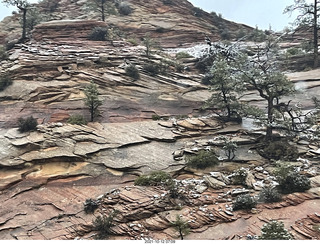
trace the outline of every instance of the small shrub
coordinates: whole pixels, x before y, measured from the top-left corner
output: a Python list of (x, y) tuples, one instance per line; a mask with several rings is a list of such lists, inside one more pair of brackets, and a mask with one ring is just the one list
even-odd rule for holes
[(278, 186), (283, 193), (303, 192), (311, 188), (311, 184), (309, 178), (304, 175), (302, 175), (297, 172), (290, 172), (285, 179), (283, 179), (279, 182), (279, 186)]
[(161, 119), (161, 116), (160, 116), (156, 114), (154, 115), (152, 115), (152, 120), (156, 121)]
[(187, 235), (188, 233), (189, 235), (190, 229), (188, 223), (189, 222), (184, 221), (178, 214), (176, 217), (176, 221), (172, 222), (171, 225), (179, 232), (179, 236), (181, 240), (183, 240), (183, 236)]
[(79, 125), (86, 125), (87, 123), (87, 122), (83, 116), (78, 114), (74, 115), (72, 115), (68, 118), (67, 123)]
[(157, 64), (145, 64), (143, 67), (143, 69), (147, 72), (152, 76), (155, 76), (160, 73), (159, 65)]
[(99, 205), (98, 201), (94, 200), (90, 198), (91, 199), (86, 199), (85, 203), (84, 204), (84, 210), (86, 214), (92, 213), (97, 209)]
[(284, 226), (283, 222), (273, 221), (272, 221), (262, 226), (261, 232), (262, 230), (262, 235), (258, 238), (261, 240), (289, 240), (293, 239), (291, 235), (284, 227)]
[(21, 118), (18, 119), (19, 132), (26, 132), (36, 130), (36, 128), (38, 124), (36, 119), (31, 116), (25, 119)]
[(8, 57), (8, 53), (7, 55), (6, 48), (4, 46), (0, 45), (0, 62), (2, 60), (6, 60)]
[(162, 171), (161, 171), (152, 172), (152, 173), (148, 175), (142, 175), (137, 178), (134, 183), (135, 185), (142, 186), (165, 186), (170, 185), (172, 181), (172, 177), (167, 173)]
[(139, 71), (136, 67), (135, 65), (131, 64), (125, 68), (126, 75), (132, 78), (134, 79), (132, 80), (138, 80), (140, 77)]
[(288, 55), (293, 56), (301, 54), (303, 54), (302, 50), (298, 48), (294, 47), (287, 49), (286, 52)]
[(295, 161), (298, 157), (298, 150), (296, 146), (291, 145), (286, 141), (281, 140), (281, 141), (270, 142), (261, 152), (262, 156), (268, 158), (268, 159), (281, 160), (286, 160)]
[(264, 187), (260, 192), (259, 196), (259, 200), (263, 202), (270, 203), (277, 202), (281, 201), (282, 198), (281, 195), (275, 187)]
[(228, 160), (230, 160), (234, 159), (235, 155), (235, 153), (237, 150), (237, 144), (228, 138), (226, 137), (224, 137), (224, 144), (223, 149), (225, 153), (226, 157), (227, 155)]
[(117, 213), (118, 212), (114, 211), (107, 216), (99, 216), (94, 220), (93, 224), (94, 230), (98, 232), (96, 238), (94, 239), (102, 240), (107, 239), (111, 233), (111, 227), (114, 226), (113, 221)]
[(128, 41), (127, 42), (131, 43), (132, 45), (137, 46), (138, 45), (138, 41), (134, 38), (130, 38), (126, 40)]
[(223, 29), (225, 30), (222, 30), (220, 34), (223, 41), (224, 40), (230, 40), (231, 38), (231, 34), (229, 30), (227, 29)]
[(246, 180), (248, 173), (248, 171), (246, 169), (242, 168), (240, 169), (239, 169), (235, 171), (233, 176), (232, 179), (232, 183), (238, 185), (246, 185)]
[(173, 3), (173, 0), (162, 0), (163, 4), (168, 5), (173, 5), (174, 1)]
[(118, 7), (118, 10), (121, 15), (130, 15), (133, 11), (129, 4), (126, 2), (121, 2)]
[(189, 167), (199, 169), (203, 169), (214, 166), (219, 164), (219, 161), (216, 155), (213, 151), (206, 151), (202, 150), (195, 156), (187, 157), (186, 161), (187, 161), (186, 165)]
[(6, 88), (12, 84), (12, 80), (10, 76), (7, 74), (3, 74), (2, 76), (1, 74), (0, 81), (0, 91), (6, 90), (4, 89)]
[(193, 15), (200, 18), (201, 17), (202, 17), (204, 12), (201, 8), (197, 7), (194, 7), (193, 10)]
[(89, 37), (90, 40), (97, 41), (106, 41), (108, 34), (108, 30), (106, 28), (102, 27), (95, 27), (92, 31)]
[(254, 197), (250, 196), (250, 194), (243, 194), (245, 195), (241, 195), (237, 196), (233, 204), (233, 210), (249, 210), (255, 207), (257, 203)]
[(186, 52), (179, 52), (177, 53), (176, 54), (176, 59), (191, 58), (192, 58), (194, 57)]

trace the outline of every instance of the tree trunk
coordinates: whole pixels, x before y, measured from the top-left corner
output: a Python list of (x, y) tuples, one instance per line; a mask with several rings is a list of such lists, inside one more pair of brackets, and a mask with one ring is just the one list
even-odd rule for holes
[(317, 8), (318, 0), (314, 0), (314, 16), (313, 20), (314, 20), (313, 26), (313, 30), (314, 38), (313, 36), (314, 42), (314, 68), (317, 68), (318, 66), (318, 30), (317, 17), (318, 19), (317, 12), (318, 12)]
[(273, 120), (273, 99), (269, 99), (268, 101), (268, 105), (267, 110), (268, 110), (267, 119), (266, 138), (266, 140), (271, 140), (273, 132), (273, 128), (271, 124), (272, 124)]
[(104, 2), (105, 1), (101, 0), (101, 8), (102, 20), (104, 23), (105, 19), (105, 11), (104, 6), (105, 8), (104, 3)]
[(183, 240), (183, 234), (181, 228), (179, 228), (179, 231), (180, 239)]
[(26, 19), (27, 9), (25, 8), (23, 8), (21, 9), (23, 13), (23, 17), (22, 30), (22, 35), (21, 39), (23, 42), (26, 38)]

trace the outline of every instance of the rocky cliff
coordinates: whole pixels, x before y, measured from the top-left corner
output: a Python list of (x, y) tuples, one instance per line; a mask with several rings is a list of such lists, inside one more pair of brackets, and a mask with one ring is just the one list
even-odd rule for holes
[[(138, 0), (131, 0), (126, 1), (132, 9), (132, 13), (128, 15), (121, 15), (114, 9), (111, 14), (107, 15), (105, 23), (109, 26), (118, 30), (124, 38), (137, 38), (138, 40), (148, 34), (153, 38), (163, 47), (177, 47), (180, 45), (186, 45), (198, 42), (203, 42), (206, 36), (210, 37), (213, 41), (220, 39), (222, 30), (228, 30), (233, 37), (241, 29), (249, 31), (253, 28), (243, 25), (228, 21), (215, 15), (210, 14), (195, 7), (186, 0), (170, 1), (166, 1), (158, 0), (154, 1)], [(89, 7), (86, 1), (78, 0), (55, 0), (53, 7), (51, 2), (44, 0), (39, 5), (35, 5), (39, 10), (40, 13), (45, 13), (42, 21), (63, 20), (101, 20), (100, 12)], [(21, 31), (18, 13), (4, 19), (0, 24), (0, 45), (19, 37)], [(57, 29), (49, 28), (47, 30), (48, 34), (54, 36)], [(109, 8), (115, 8), (112, 4)], [(82, 30), (81, 26), (77, 30)]]
[[(17, 44), (7, 52), (8, 58), (1, 61), (1, 74), (8, 73), (13, 77), (13, 84), (0, 93), (0, 234), (0, 239), (36, 240), (94, 239), (98, 233), (93, 224), (97, 216), (107, 216), (116, 209), (118, 213), (109, 234), (109, 239), (179, 239), (171, 224), (179, 214), (189, 224), (190, 232), (185, 239), (255, 239), (263, 224), (273, 219), (281, 220), (296, 239), (319, 239), (319, 186), (319, 141), (297, 136), (294, 140), (300, 159), (289, 163), (311, 180), (311, 189), (303, 193), (285, 194), (279, 203), (260, 203), (251, 211), (233, 211), (232, 204), (237, 195), (248, 193), (257, 197), (262, 188), (277, 183), (273, 175), (275, 162), (261, 156), (257, 150), (262, 131), (247, 120), (240, 124), (222, 122), (201, 108), (202, 104), (211, 95), (206, 86), (201, 83), (202, 74), (194, 68), (198, 58), (190, 56), (180, 59), (175, 56), (177, 52), (186, 51), (193, 55), (199, 48), (195, 43), (200, 42), (202, 50), (208, 48), (202, 39), (207, 35), (213, 40), (219, 37), (219, 31), (209, 14), (196, 9), (186, 1), (172, 1), (171, 5), (164, 4), (171, 1), (148, 1), (136, 0), (128, 1), (133, 10), (130, 16), (108, 16), (106, 23), (99, 21), (99, 15), (86, 10), (85, 1), (61, 0), (49, 17), (53, 20), (36, 26), (31, 39), (24, 43)], [(303, 91), (288, 99), (300, 101), (302, 107), (309, 108), (312, 96), (319, 94), (319, 69), (306, 72), (287, 74), (292, 82)], [(80, 114), (89, 119), (89, 113), (84, 103), (84, 89), (92, 80), (98, 85), (99, 98), (102, 102), (99, 116), (94, 123), (86, 125), (73, 125), (66, 122), (72, 114)], [(140, 175), (160, 170), (168, 173), (173, 177), (180, 197), (173, 198), (167, 188), (160, 186), (143, 187), (134, 185), (134, 180)], [(201, 149), (212, 150), (220, 157), (220, 164), (204, 170), (196, 170), (186, 166), (186, 156), (197, 154)], [(101, 41), (88, 40), (88, 36), (94, 27), (112, 27), (128, 34), (127, 39), (121, 33), (111, 40)], [(35, 131), (22, 133), (17, 130), (18, 118), (32, 115), (39, 123)], [(238, 144), (236, 156), (232, 161), (224, 159), (222, 134)], [(146, 55), (146, 48), (140, 39), (147, 32), (164, 46), (172, 49), (152, 47), (150, 56)], [(246, 187), (236, 184), (230, 180), (234, 171), (243, 167), (248, 173), (245, 181)], [(263, 107), (265, 103), (255, 92), (244, 93), (242, 99)], [(8, 38), (8, 30), (18, 23), (11, 19), (19, 17), (15, 15), (2, 22), (1, 29), (4, 39)], [(137, 67), (141, 78), (135, 80), (127, 75), (125, 69), (130, 64)], [(96, 204), (93, 214), (84, 212), (84, 202), (89, 199)], [(162, 68), (160, 73), (152, 73), (145, 68), (147, 63)], [(228, 27), (235, 30), (240, 25), (222, 20)], [(130, 41), (135, 34), (137, 43)]]

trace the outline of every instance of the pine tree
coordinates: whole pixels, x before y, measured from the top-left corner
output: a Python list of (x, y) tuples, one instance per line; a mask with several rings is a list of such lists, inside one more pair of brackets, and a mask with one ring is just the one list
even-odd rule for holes
[(93, 81), (91, 81), (91, 84), (86, 87), (84, 92), (86, 96), (85, 101), (85, 105), (88, 107), (91, 117), (90, 121), (93, 122), (94, 118), (96, 118), (99, 114), (99, 112), (98, 107), (102, 105), (102, 101), (99, 100), (98, 94), (98, 90), (96, 84), (95, 85)]

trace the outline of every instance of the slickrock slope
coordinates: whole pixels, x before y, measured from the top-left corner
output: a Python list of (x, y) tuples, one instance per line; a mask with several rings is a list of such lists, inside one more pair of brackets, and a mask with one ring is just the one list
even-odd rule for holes
[[(150, 1), (148, 0), (128, 0), (127, 2), (133, 11), (130, 15), (121, 15), (118, 13), (115, 15), (107, 15), (106, 20), (106, 24), (114, 29), (120, 30), (122, 36), (139, 39), (149, 33), (151, 37), (156, 39), (162, 47), (177, 47), (180, 45), (189, 45), (196, 42), (202, 42), (207, 35), (213, 40), (212, 41), (220, 39), (221, 30), (228, 30), (234, 37), (240, 28), (249, 31), (253, 29), (247, 26), (228, 21), (218, 17), (214, 17), (206, 12), (194, 7), (192, 4), (185, 0), (176, 0), (166, 4), (165, 1), (159, 0)], [(40, 12), (44, 13), (47, 20), (101, 20), (98, 10), (95, 12), (87, 6), (86, 1), (80, 0), (57, 0), (56, 6), (49, 11), (48, 6), (45, 1), (36, 6), (40, 7)], [(20, 31), (19, 22), (19, 14), (14, 15), (6, 18), (0, 24), (0, 44), (19, 38)], [(53, 27), (46, 30), (50, 35), (55, 36), (55, 30)]]
[[(138, 40), (148, 32), (164, 47), (188, 46), (192, 43), (202, 41), (206, 34), (213, 40), (219, 37), (219, 30), (209, 14), (199, 11), (185, 0), (173, 1), (173, 5), (167, 5), (162, 1), (128, 0), (134, 11), (130, 16), (108, 16), (106, 23), (98, 21), (99, 16), (87, 10), (83, 1), (60, 0), (56, 12), (50, 13), (53, 21), (39, 24), (33, 32), (33, 38), (23, 44), (18, 44), (8, 52), (9, 58), (0, 62), (0, 73), (9, 72), (13, 78), (13, 84), (0, 93), (0, 239), (94, 239), (97, 234), (93, 227), (94, 217), (107, 215), (113, 210), (118, 210), (119, 214), (115, 219), (116, 226), (112, 227), (111, 239), (178, 239), (177, 234), (170, 224), (179, 213), (190, 224), (191, 232), (185, 239), (250, 239), (259, 234), (262, 225), (272, 219), (282, 220), (296, 239), (307, 239), (318, 238), (319, 234), (313, 227), (319, 223), (320, 172), (319, 167), (320, 142), (298, 137), (294, 142), (298, 145), (299, 161), (289, 162), (299, 168), (300, 172), (310, 178), (312, 187), (308, 192), (285, 195), (281, 202), (273, 204), (260, 203), (250, 212), (231, 210), (232, 203), (237, 195), (247, 193), (257, 196), (263, 187), (276, 184), (273, 174), (275, 163), (264, 158), (255, 151), (261, 131), (245, 120), (240, 124), (224, 124), (200, 109), (203, 103), (211, 94), (201, 82), (202, 75), (194, 69), (196, 58), (176, 59), (173, 54), (154, 50), (151, 56), (147, 58), (144, 45), (133, 46), (120, 36), (113, 41), (89, 41), (88, 35), (93, 27), (114, 26), (130, 37), (135, 35)], [(196, 153), (203, 149), (215, 151), (220, 158), (225, 158), (222, 134), (238, 144), (237, 152), (232, 162), (223, 161), (217, 166), (202, 171), (186, 167), (185, 157)], [(98, 86), (100, 99), (103, 103), (96, 121), (85, 126), (73, 125), (66, 123), (71, 114), (81, 114), (89, 119), (89, 113), (84, 104), (84, 88), (93, 80)], [(287, 75), (302, 92), (289, 99), (301, 101), (302, 106), (307, 109), (311, 106), (311, 97), (319, 93), (319, 70)], [(168, 172), (176, 179), (182, 198), (172, 199), (167, 189), (160, 187), (139, 187), (132, 184), (138, 175), (150, 173), (157, 170)], [(16, 129), (18, 118), (33, 115), (39, 122), (36, 132), (21, 133)], [(234, 185), (231, 181), (233, 171), (243, 167), (247, 170), (246, 189), (241, 185)], [(7, 33), (16, 23), (18, 16), (14, 14), (15, 22), (8, 18), (0, 25), (0, 40), (8, 39)], [(242, 99), (262, 107), (266, 105), (255, 92), (244, 94)], [(100, 205), (93, 215), (84, 213), (84, 202), (91, 198)], [(124, 72), (128, 64), (133, 64), (139, 69), (140, 79), (134, 81)], [(157, 64), (165, 67), (165, 72), (154, 75), (144, 69), (145, 64)], [(222, 20), (234, 32), (242, 26)], [(19, 37), (19, 32), (11, 31), (15, 38)], [(153, 122), (152, 117), (162, 119)]]

